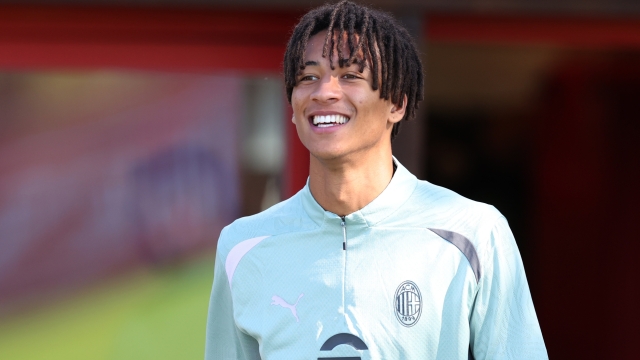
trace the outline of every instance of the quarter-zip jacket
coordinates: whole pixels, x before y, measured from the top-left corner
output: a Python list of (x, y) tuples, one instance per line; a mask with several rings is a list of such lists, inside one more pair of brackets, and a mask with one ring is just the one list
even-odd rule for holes
[(387, 188), (367, 206), (342, 218), (323, 209), (314, 199), (307, 186), (291, 198), (259, 214), (237, 220), (223, 230), (219, 239), (207, 327), (205, 360), (244, 359), (285, 360), (302, 359), (548, 359), (518, 250), (505, 218), (492, 206), (468, 200), (451, 191), (417, 179), (395, 160), (398, 168)]

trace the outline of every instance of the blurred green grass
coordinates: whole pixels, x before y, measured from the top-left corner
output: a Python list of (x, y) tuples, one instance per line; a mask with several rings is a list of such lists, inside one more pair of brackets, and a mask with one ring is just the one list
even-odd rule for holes
[(213, 275), (213, 253), (205, 257), (179, 265), (174, 265), (157, 270), (139, 270), (86, 291), (65, 301), (13, 318), (3, 320), (0, 324), (0, 359), (22, 360), (59, 359), (71, 360), (182, 359), (203, 359), (207, 310)]

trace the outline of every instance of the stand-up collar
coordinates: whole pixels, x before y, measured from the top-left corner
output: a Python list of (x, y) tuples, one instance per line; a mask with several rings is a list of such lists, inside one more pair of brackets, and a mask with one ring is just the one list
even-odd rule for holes
[[(400, 206), (406, 202), (414, 190), (418, 181), (416, 177), (412, 174), (393, 157), (393, 161), (398, 166), (390, 182), (380, 195), (363, 208), (346, 216), (346, 220), (348, 224), (359, 223), (369, 226), (372, 226), (378, 223), (397, 210)], [(309, 187), (309, 179), (300, 194), (303, 208), (314, 222), (321, 226), (329, 219), (337, 219), (339, 216), (331, 212), (324, 210), (317, 202), (311, 193)]]

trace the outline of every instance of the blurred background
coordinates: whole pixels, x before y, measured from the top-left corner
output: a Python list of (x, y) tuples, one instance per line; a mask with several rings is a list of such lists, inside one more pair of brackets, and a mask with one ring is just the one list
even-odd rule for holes
[[(40, 1), (0, 1), (0, 359), (201, 359), (217, 237), (222, 227), (240, 216), (256, 213), (295, 193), (306, 181), (309, 155), (297, 139), (282, 86), (281, 61), (288, 36), (300, 15), (321, 1), (199, 0), (46, 0)], [(640, 3), (633, 0), (482, 1), (478, 0), (370, 0), (371, 4), (394, 14), (414, 35), (425, 62), (427, 96), (417, 120), (405, 125), (394, 145), (394, 155), (416, 175), (470, 198), (495, 205), (508, 218), (522, 254), (546, 345), (551, 359), (636, 359), (640, 300), (638, 223), (640, 214)]]

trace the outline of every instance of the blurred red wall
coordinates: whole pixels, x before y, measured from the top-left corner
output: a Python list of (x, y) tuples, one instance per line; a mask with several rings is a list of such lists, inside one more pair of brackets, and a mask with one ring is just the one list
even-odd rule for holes
[[(539, 113), (536, 134), (536, 224), (535, 255), (530, 274), (536, 307), (551, 359), (571, 359), (634, 358), (640, 297), (634, 255), (640, 253), (634, 224), (640, 219), (638, 211), (639, 158), (638, 61), (624, 58), (614, 64), (572, 64), (558, 71)], [(286, 40), (298, 14), (273, 12), (229, 11), (5, 7), (0, 10), (0, 69), (94, 68), (115, 67), (206, 72), (223, 68), (254, 71), (279, 69)], [(603, 49), (640, 49), (640, 21), (630, 19), (495, 16), (432, 15), (426, 18), (425, 35), (430, 40), (473, 43), (532, 44)], [(289, 149), (287, 194), (292, 194), (307, 177), (308, 155), (298, 142)], [(605, 93), (594, 93), (595, 88), (610, 89)], [(291, 132), (288, 139), (295, 139), (295, 133)]]
[(557, 71), (546, 92), (536, 124), (536, 234), (537, 308), (550, 354), (557, 358), (632, 359), (637, 356), (635, 341), (640, 333), (637, 324), (640, 319), (640, 285), (637, 279), (637, 255), (640, 251), (637, 228), (639, 218), (640, 182), (640, 56), (623, 57), (616, 60), (603, 62), (584, 61), (566, 64)]
[[(635, 342), (640, 334), (637, 324), (640, 320), (640, 283), (637, 279), (636, 255), (640, 252), (640, 244), (637, 240), (637, 224), (640, 219), (640, 165), (640, 20), (632, 18), (581, 18), (513, 15), (489, 16), (447, 14), (430, 16), (426, 20), (425, 32), (428, 40), (446, 43), (522, 46), (550, 46), (574, 50), (577, 54), (572, 61), (559, 66), (552, 74), (533, 117), (534, 141), (534, 191), (532, 262), (527, 271), (538, 316), (550, 358), (555, 359), (637, 359)], [(581, 50), (608, 52), (605, 56), (580, 56)]]

